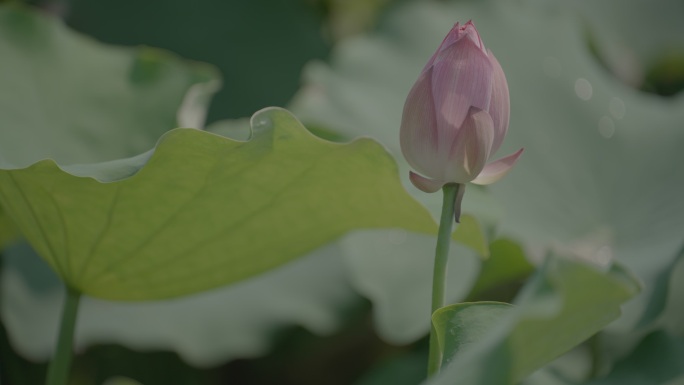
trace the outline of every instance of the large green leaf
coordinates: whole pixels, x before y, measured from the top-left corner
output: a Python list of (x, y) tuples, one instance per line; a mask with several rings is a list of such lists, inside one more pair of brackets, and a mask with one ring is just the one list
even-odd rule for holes
[(21, 7), (6, 5), (0, 7), (0, 83), (0, 161), (10, 162), (13, 166), (24, 167), (42, 159), (51, 158), (62, 164), (85, 163), (111, 160), (132, 156), (151, 149), (162, 133), (179, 125), (177, 113), (190, 88), (195, 98), (211, 93), (212, 85), (218, 83), (216, 71), (209, 65), (184, 62), (165, 52), (149, 48), (126, 48), (108, 47), (68, 30), (62, 23), (45, 15)]
[[(684, 98), (667, 99), (636, 91), (617, 81), (594, 58), (586, 41), (583, 20), (562, 5), (536, 8), (527, 2), (491, 1), (425, 2), (408, 3), (396, 8), (376, 34), (347, 41), (334, 54), (332, 65), (312, 64), (305, 73), (306, 85), (292, 107), (304, 121), (335, 129), (350, 136), (370, 135), (386, 145), (398, 160), (402, 176), (406, 179), (408, 168), (399, 151), (398, 130), (404, 98), (424, 64), (455, 21), (474, 20), (486, 46), (494, 52), (506, 72), (511, 92), (511, 127), (501, 152), (505, 154), (525, 146), (526, 152), (509, 176), (489, 188), (490, 196), (484, 195), (481, 189), (469, 188), (464, 197), (464, 210), (487, 224), (497, 223), (502, 234), (522, 244), (525, 250), (538, 260), (549, 251), (559, 251), (585, 259), (604, 260), (617, 257), (645, 282), (645, 288), (638, 298), (626, 305), (624, 315), (611, 329), (624, 330), (648, 324), (662, 309), (667, 277), (684, 241), (684, 206), (678, 192), (684, 188), (684, 173), (672, 172), (674, 165), (684, 162), (683, 142)], [(439, 194), (424, 194), (409, 186), (408, 190), (436, 212), (440, 204)], [(641, 31), (649, 31), (648, 26), (640, 25)]]
[(13, 241), (18, 240), (19, 236), (18, 232), (13, 224), (10, 219), (0, 208), (0, 250), (2, 250), (5, 246)]
[(495, 329), (496, 324), (513, 309), (511, 304), (495, 302), (474, 302), (470, 303), (462, 303), (451, 305), (438, 309), (432, 316), (432, 322), (435, 329), (440, 352), (442, 356), (442, 365), (447, 365), (459, 355), (467, 352), (470, 346), (484, 338)]
[[(467, 305), (460, 308), (473, 313), (464, 318), (459, 312), (450, 312), (448, 331), (441, 331), (447, 339), (451, 331), (470, 339), (468, 330), (475, 329), (473, 337), (453, 358), (437, 377), (426, 383), (467, 385), (480, 384), (514, 384), (600, 330), (620, 315), (620, 306), (638, 292), (639, 286), (632, 276), (616, 266), (605, 272), (584, 263), (558, 257), (549, 257), (533, 279), (527, 284), (515, 302), (516, 307), (502, 313), (499, 307), (480, 305)], [(481, 320), (486, 320), (489, 327), (482, 328)]]
[(129, 172), (141, 164), (139, 157), (108, 163), (60, 168), (54, 161), (44, 160), (24, 169), (0, 169), (0, 201), (33, 246), (53, 267), (66, 283), (89, 295), (111, 299), (150, 299), (180, 296), (232, 283), (266, 271), (309, 252), (354, 228), (401, 227), (411, 231), (434, 232), (435, 225), (425, 210), (407, 195), (398, 183), (395, 164), (383, 148), (372, 140), (362, 139), (349, 144), (335, 144), (321, 140), (310, 134), (294, 117), (284, 110), (268, 109), (253, 116), (254, 137), (248, 142), (237, 141), (194, 129), (176, 129), (164, 135), (148, 161), (132, 177), (116, 180), (109, 179), (123, 169)]

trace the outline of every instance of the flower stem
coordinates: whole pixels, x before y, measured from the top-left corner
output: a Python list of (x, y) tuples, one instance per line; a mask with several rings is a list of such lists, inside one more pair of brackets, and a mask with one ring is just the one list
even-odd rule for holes
[[(447, 266), (451, 235), (454, 221), (455, 206), (459, 190), (465, 187), (458, 184), (448, 184), (443, 187), (443, 203), (436, 248), (433, 275), (432, 297), (431, 316), (438, 309), (444, 306)], [(436, 332), (432, 326), (432, 321), (431, 323), (429, 356), (428, 365), (428, 378), (439, 371), (441, 364), (442, 354), (437, 339)]]
[(73, 353), (72, 349), (74, 332), (81, 293), (74, 289), (67, 286), (66, 291), (66, 295), (62, 312), (62, 316), (57, 346), (52, 360), (49, 365), (46, 382), (46, 385), (67, 385)]

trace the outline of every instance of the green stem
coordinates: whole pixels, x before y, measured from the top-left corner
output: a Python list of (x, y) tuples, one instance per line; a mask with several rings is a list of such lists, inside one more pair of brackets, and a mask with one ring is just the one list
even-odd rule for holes
[[(459, 188), (464, 188), (457, 184), (448, 184), (443, 187), (443, 203), (434, 262), (431, 315), (438, 309), (444, 306), (448, 257), (452, 230), (453, 226), (456, 200)], [(439, 346), (434, 328), (431, 325), (428, 367), (428, 377), (430, 377), (439, 371), (442, 357), (441, 350)]]
[(77, 316), (79, 302), (81, 293), (67, 286), (65, 302), (64, 303), (58, 341), (54, 356), (49, 366), (47, 376), (46, 385), (67, 385), (73, 353), (72, 349), (74, 332)]

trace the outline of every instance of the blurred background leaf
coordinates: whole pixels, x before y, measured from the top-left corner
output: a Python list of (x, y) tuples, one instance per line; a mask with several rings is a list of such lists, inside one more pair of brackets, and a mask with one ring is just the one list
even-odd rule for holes
[(198, 84), (219, 82), (218, 74), (213, 66), (181, 60), (172, 54), (157, 49), (108, 47), (73, 32), (57, 20), (23, 7), (6, 5), (0, 7), (0, 54), (4, 59), (0, 64), (0, 82), (4, 90), (0, 93), (0, 124), (4, 127), (0, 133), (0, 162), (10, 162), (11, 166), (25, 167), (39, 160), (50, 158), (62, 164), (86, 163), (113, 160), (137, 155), (152, 148), (162, 133), (177, 126), (177, 112), (189, 89)]
[[(187, 362), (202, 367), (215, 366), (232, 359), (257, 357), (270, 351), (276, 332), (291, 324), (301, 325), (316, 334), (329, 334), (340, 328), (345, 313), (357, 306), (358, 301), (344, 275), (343, 254), (336, 245), (330, 245), (281, 268), (230, 287), (170, 300), (140, 303), (112, 302), (83, 297), (76, 334), (76, 348), (82, 350), (89, 346), (106, 343), (120, 343), (138, 351), (146, 351), (164, 349), (177, 352)], [(54, 272), (26, 245), (16, 245), (4, 251), (5, 261), (2, 278), (2, 305), (3, 322), (11, 333), (8, 337), (19, 352), (36, 360), (45, 360), (51, 355), (57, 329), (62, 296), (61, 284)]]
[(112, 377), (102, 384), (105, 385), (142, 385), (142, 384), (136, 381), (129, 378), (123, 377)]
[(622, 1), (618, 0), (595, 1), (582, 0), (573, 2), (555, 1), (560, 5), (571, 8), (580, 15), (589, 36), (594, 52), (604, 66), (616, 77), (627, 84), (644, 91), (665, 96), (673, 96), (684, 88), (684, 67), (681, 62), (684, 57), (684, 26), (681, 22), (681, 18), (684, 13), (684, 3), (676, 0), (660, 0), (655, 3), (637, 0)]
[[(378, 334), (388, 342), (401, 345), (414, 342), (427, 334), (430, 327), (430, 317), (431, 280), (433, 265), (431, 255), (434, 251), (435, 237), (397, 229), (383, 230), (357, 231), (344, 238), (341, 243), (347, 252), (347, 260), (351, 283), (357, 291), (372, 301), (375, 322)], [(465, 298), (477, 277), (480, 266), (480, 258), (471, 250), (458, 243), (452, 242), (449, 254), (450, 261), (447, 279), (448, 284), (446, 298), (450, 302), (460, 301)]]
[(684, 378), (684, 368), (681, 363), (684, 359), (684, 340), (661, 331), (656, 331), (646, 336), (629, 356), (616, 363), (615, 367), (608, 376), (597, 380), (587, 382), (587, 384), (594, 385), (652, 385), (667, 384), (671, 381)]
[[(516, 384), (535, 371), (596, 333), (620, 315), (620, 305), (635, 295), (639, 289), (638, 282), (618, 266), (605, 272), (587, 264), (562, 257), (552, 256), (547, 258), (537, 274), (528, 282), (514, 302), (516, 306), (509, 309), (484, 303), (475, 303), (456, 305), (452, 308), (462, 311), (447, 311), (435, 314), (435, 327), (442, 326), (447, 328), (443, 336), (451, 334), (462, 343), (448, 346), (453, 350), (444, 352), (450, 361), (439, 374), (426, 382), (430, 384), (502, 384)], [(499, 317), (499, 322), (494, 323), (493, 319)]]
[(71, 27), (107, 43), (130, 45), (146, 45), (168, 49), (190, 59), (211, 63), (218, 67), (224, 79), (224, 87), (213, 100), (209, 113), (209, 120), (250, 116), (255, 111), (268, 106), (283, 106), (299, 87), (299, 76), (302, 66), (311, 59), (326, 57), (331, 45), (321, 34), (324, 26), (325, 9), (312, 1), (300, 0), (287, 1), (271, 0), (223, 0), (198, 0), (191, 3), (183, 0), (157, 0), (140, 2), (135, 0), (110, 0), (94, 2), (86, 0), (51, 3)]
[(495, 298), (506, 301), (510, 301), (513, 299), (511, 295), (516, 293), (518, 288), (531, 273), (534, 272), (534, 266), (530, 264), (520, 246), (511, 240), (505, 239), (498, 239), (491, 243), (490, 250), (491, 254), (490, 258), (483, 263), (481, 271), (476, 282), (472, 287), (471, 292), (468, 296), (469, 301), (478, 299)]
[(665, 294), (665, 308), (662, 314), (659, 324), (671, 333), (680, 337), (684, 337), (684, 308), (682, 305), (682, 298), (684, 298), (684, 250), (679, 257), (672, 270)]

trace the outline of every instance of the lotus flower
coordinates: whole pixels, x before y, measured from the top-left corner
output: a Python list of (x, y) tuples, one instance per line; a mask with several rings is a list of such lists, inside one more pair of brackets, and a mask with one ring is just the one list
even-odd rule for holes
[(470, 182), (477, 184), (490, 184), (502, 178), (511, 168), (522, 153), (522, 149), (511, 155), (487, 164), (489, 157), (498, 150), (506, 134), (509, 123), (509, 95), (507, 83), (503, 70), (491, 51), (486, 49), (473, 23), (470, 21), (461, 26), (457, 22), (424, 68), (409, 93), (404, 107), (400, 132), (401, 149), (407, 161), (418, 173), (410, 172), (410, 179), (415, 186), (424, 192), (435, 192), (448, 183), (464, 184)]

